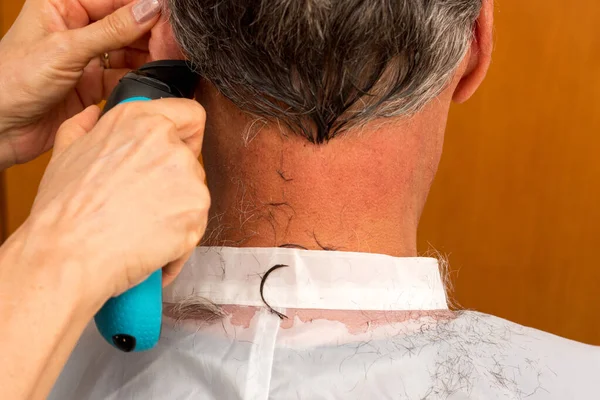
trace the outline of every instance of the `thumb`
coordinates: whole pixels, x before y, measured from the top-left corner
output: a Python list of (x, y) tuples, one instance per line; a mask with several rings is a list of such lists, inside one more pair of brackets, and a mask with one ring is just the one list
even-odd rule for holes
[(124, 6), (101, 20), (82, 28), (68, 31), (74, 46), (78, 51), (73, 53), (77, 59), (71, 61), (84, 66), (88, 64), (89, 60), (102, 54), (128, 46), (148, 32), (156, 24), (157, 16), (161, 10), (160, 0), (138, 0), (137, 2)]
[(63, 123), (57, 132), (54, 143), (53, 158), (57, 156), (67, 149), (72, 143), (92, 130), (98, 120), (101, 112), (99, 106), (93, 105)]

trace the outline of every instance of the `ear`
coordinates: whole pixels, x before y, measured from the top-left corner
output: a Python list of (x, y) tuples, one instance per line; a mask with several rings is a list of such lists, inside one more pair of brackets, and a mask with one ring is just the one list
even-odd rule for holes
[(176, 41), (170, 24), (166, 16), (163, 14), (157, 24), (152, 28), (149, 43), (149, 48), (150, 58), (152, 61), (169, 59), (180, 60), (186, 59), (185, 58)]
[(486, 75), (491, 61), (491, 56), (493, 48), (493, 0), (482, 0), (482, 7), (478, 18), (475, 25), (475, 29), (471, 46), (465, 60), (467, 64), (465, 69), (453, 95), (453, 102), (460, 103), (467, 101), (475, 92), (482, 82)]

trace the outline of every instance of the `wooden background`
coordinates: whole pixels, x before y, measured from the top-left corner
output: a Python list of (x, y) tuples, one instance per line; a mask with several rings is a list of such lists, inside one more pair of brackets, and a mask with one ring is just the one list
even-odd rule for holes
[[(452, 110), (443, 160), (424, 215), (419, 234), (420, 251), (435, 249), (449, 256), (455, 288), (454, 298), (461, 306), (490, 313), (577, 340), (600, 345), (600, 271), (596, 257), (600, 235), (600, 29), (598, 22), (600, 3), (596, 0), (579, 0), (575, 3), (559, 0), (496, 0), (496, 43), (493, 63), (487, 80), (473, 100)], [(13, 168), (5, 172), (2, 225), (6, 232), (13, 232), (26, 217), (48, 156), (30, 164)], [(3, 29), (7, 29), (17, 13), (23, 0), (0, 0)]]

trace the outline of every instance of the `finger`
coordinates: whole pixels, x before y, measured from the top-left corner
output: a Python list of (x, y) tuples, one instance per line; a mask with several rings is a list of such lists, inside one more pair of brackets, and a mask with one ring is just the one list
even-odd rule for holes
[(119, 69), (123, 68), (132, 69), (137, 69), (143, 65), (151, 61), (151, 57), (148, 51), (139, 50), (128, 47), (127, 48), (116, 50), (109, 53), (110, 67), (114, 69)]
[(162, 273), (163, 283), (163, 287), (170, 285), (176, 278), (180, 273), (188, 259), (190, 258), (194, 251), (192, 250), (179, 259), (175, 261), (170, 263), (162, 269)]
[(143, 36), (130, 44), (128, 47), (134, 49), (147, 52), (149, 51), (149, 43), (151, 36), (152, 36), (150, 31)]
[(104, 0), (79, 0), (79, 4), (84, 8), (88, 15), (91, 21), (97, 21), (103, 18), (119, 9), (131, 3), (136, 0), (114, 0), (110, 1)]
[(144, 102), (135, 102), (120, 105), (110, 110), (102, 120), (101, 123), (108, 123), (112, 124), (114, 120), (123, 116), (130, 120), (135, 114), (142, 115), (161, 115), (172, 121), (180, 139), (188, 145), (196, 155), (199, 155), (201, 148), (203, 139), (206, 117), (205, 110), (199, 103), (194, 100), (174, 98), (163, 99)]
[(85, 27), (69, 31), (65, 33), (70, 41), (71, 47), (78, 50), (71, 53), (73, 57), (69, 60), (71, 68), (83, 67), (93, 58), (101, 54), (125, 47), (142, 37), (152, 28), (157, 21), (161, 9), (159, 0), (140, 0), (139, 2), (123, 7), (99, 21)]
[(183, 139), (184, 142), (193, 153), (198, 160), (201, 156), (201, 152), (203, 143), (203, 136), (204, 138), (203, 132), (202, 134), (198, 134), (187, 137), (189, 138)]
[(100, 108), (94, 105), (87, 108), (83, 111), (70, 119), (64, 122), (56, 133), (54, 144), (53, 158), (60, 154), (78, 139), (88, 133), (95, 125), (100, 115)]
[(84, 107), (91, 105), (98, 104), (107, 98), (123, 76), (131, 70), (127, 69), (105, 69), (100, 59), (96, 57), (84, 68), (83, 73), (76, 86), (75, 89)]
[(130, 70), (128, 69), (110, 69), (103, 72), (103, 96), (101, 100), (106, 100), (110, 95), (116, 86), (119, 82)]

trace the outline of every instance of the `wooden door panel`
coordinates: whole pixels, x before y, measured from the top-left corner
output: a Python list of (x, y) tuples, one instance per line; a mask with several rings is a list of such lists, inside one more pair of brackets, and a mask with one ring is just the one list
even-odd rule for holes
[(498, 1), (496, 7), (496, 41), (493, 61), (487, 80), (473, 100), (452, 110), (442, 163), (420, 226), (419, 242), (421, 250), (427, 249), (430, 244), (441, 252), (450, 254), (450, 268), (459, 271), (454, 277), (456, 300), (464, 307), (477, 309), (581, 341), (600, 344), (600, 297), (597, 289), (600, 279), (596, 256), (600, 234), (600, 97), (600, 31), (597, 20), (600, 10), (600, 3), (590, 0), (577, 2), (577, 6), (563, 1), (530, 0), (523, 1)]

